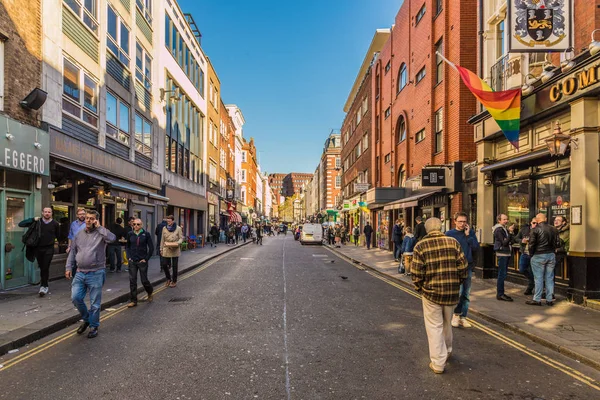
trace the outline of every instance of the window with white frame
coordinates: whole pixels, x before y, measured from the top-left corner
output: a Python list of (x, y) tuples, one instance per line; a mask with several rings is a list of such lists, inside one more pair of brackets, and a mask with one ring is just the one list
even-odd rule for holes
[(426, 67), (424, 66), (417, 72), (416, 79), (416, 83), (418, 83), (425, 78), (426, 74)]
[(107, 8), (107, 48), (129, 69), (129, 62), (130, 58), (129, 54), (130, 40), (129, 33), (130, 35), (130, 30), (124, 23), (122, 19), (110, 5)]
[(225, 150), (221, 148), (220, 151), (220, 166), (225, 169), (226, 169), (227, 166), (226, 163), (227, 162)]
[(4, 107), (4, 41), (1, 37), (0, 40), (0, 111), (3, 111)]
[(241, 181), (242, 183), (246, 183), (247, 182), (246, 178), (247, 178), (246, 174), (246, 170), (244, 169), (242, 169), (241, 172)]
[(335, 162), (335, 168), (341, 168), (341, 157), (336, 157)]
[(364, 116), (368, 110), (368, 97), (366, 97), (363, 99), (362, 108), (362, 112)]
[(96, 34), (98, 33), (97, 10), (98, 6), (97, 4), (97, 0), (64, 0), (64, 2), (83, 22), (90, 30)]
[(129, 105), (112, 93), (107, 91), (106, 96), (106, 134), (129, 146), (130, 135), (129, 137), (130, 128), (129, 130), (130, 118), (130, 109)]
[(216, 185), (217, 183), (217, 165), (211, 160), (209, 164), (209, 178), (210, 182)]
[(425, 138), (425, 129), (422, 129), (415, 134), (416, 143), (418, 143), (424, 140)]
[(152, 158), (152, 125), (147, 119), (136, 113), (135, 116), (135, 147), (137, 152), (141, 153), (146, 156)]
[(151, 26), (152, 22), (152, 1), (154, 0), (136, 0), (136, 4), (141, 13), (144, 17), (150, 24)]
[(247, 153), (246, 151), (242, 151), (241, 156), (242, 162), (247, 162)]
[(435, 153), (441, 152), (443, 149), (443, 107), (436, 111), (435, 116)]
[(146, 89), (150, 91), (152, 86), (151, 75), (151, 65), (152, 61), (147, 51), (141, 46), (139, 42), (136, 42), (136, 74), (135, 72), (136, 79), (142, 83)]
[(335, 179), (335, 186), (336, 188), (340, 188), (341, 186), (341, 177), (342, 179), (341, 175), (337, 175)]
[(63, 62), (63, 111), (71, 115), (96, 128), (98, 125), (98, 85), (95, 80), (80, 67), (65, 58)]

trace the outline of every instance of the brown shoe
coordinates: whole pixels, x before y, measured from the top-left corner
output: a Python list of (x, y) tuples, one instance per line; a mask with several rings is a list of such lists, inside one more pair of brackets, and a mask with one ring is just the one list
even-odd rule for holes
[(153, 294), (149, 294), (147, 297), (147, 302), (152, 302), (153, 300)]
[(137, 305), (138, 304), (134, 302), (130, 302), (127, 306), (129, 308), (136, 307)]
[(445, 372), (442, 370), (438, 370), (434, 369), (432, 362), (431, 364), (430, 362), (429, 367), (435, 374), (442, 374)]
[(165, 282), (165, 287), (169, 287), (171, 282), (172, 281), (168, 280)]
[(178, 285), (177, 284), (176, 282), (171, 282), (169, 286), (169, 287), (174, 288)]

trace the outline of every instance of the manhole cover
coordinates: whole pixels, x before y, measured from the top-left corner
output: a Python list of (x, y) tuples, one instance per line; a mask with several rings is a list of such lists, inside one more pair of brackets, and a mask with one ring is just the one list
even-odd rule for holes
[(184, 302), (188, 301), (192, 299), (192, 297), (175, 297), (170, 299), (169, 302)]

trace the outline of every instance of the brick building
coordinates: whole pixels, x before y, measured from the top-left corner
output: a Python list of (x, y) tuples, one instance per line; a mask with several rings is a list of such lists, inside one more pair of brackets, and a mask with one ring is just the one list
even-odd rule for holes
[(207, 82), (208, 86), (207, 111), (207, 158), (208, 180), (207, 193), (209, 225), (217, 224), (219, 226), (223, 226), (221, 215), (223, 214), (227, 215), (226, 209), (221, 211), (221, 204), (220, 200), (224, 198), (225, 182), (222, 176), (221, 170), (223, 162), (221, 158), (222, 150), (222, 127), (220, 113), (220, 107), (221, 103), (220, 94), (220, 81), (212, 63), (207, 57)]
[(284, 186), (284, 179), (289, 174), (281, 173), (272, 173), (268, 175), (269, 179), (269, 183), (277, 199), (277, 203), (280, 203), (280, 197), (283, 196), (285, 197), (285, 194), (283, 190)]
[[(22, 219), (39, 215), (42, 209), (44, 192), (43, 187), (48, 185), (47, 177), (50, 169), (48, 132), (38, 129), (45, 97), (43, 93), (33, 91), (42, 87), (42, 48), (41, 1), (34, 0), (26, 2), (0, 1), (0, 137), (2, 152), (2, 162), (0, 168), (0, 178), (3, 183), (0, 193), (0, 207), (2, 240), (4, 244), (0, 249), (0, 289), (8, 289), (39, 281), (39, 269), (35, 268), (35, 264), (27, 261), (21, 248), (21, 237), (25, 230), (17, 225)], [(27, 103), (22, 105), (24, 99)]]
[[(256, 156), (256, 149), (253, 138), (251, 136), (250, 141), (243, 140), (243, 143), (241, 155), (242, 163), (241, 168), (241, 181), (242, 189), (241, 195), (243, 206), (243, 215), (249, 223), (253, 222), (252, 215), (255, 211), (257, 199), (257, 185), (262, 184), (261, 182), (257, 182), (257, 176), (258, 166)], [(259, 198), (258, 201), (260, 202), (263, 200)]]
[(458, 73), (446, 67), (436, 52), (440, 53), (453, 62), (476, 72), (477, 16), (476, 0), (458, 0), (447, 8), (442, 0), (429, 2), (407, 0), (402, 5), (397, 15), (388, 40), (375, 61), (371, 73), (373, 94), (371, 108), (373, 112), (371, 148), (373, 152), (372, 165), (374, 187), (367, 194), (367, 201), (372, 209), (378, 247), (390, 249), (391, 226), (396, 218), (404, 218), (411, 227), (417, 215), (436, 216), (444, 220), (448, 229), (451, 214), (463, 208), (462, 194), (450, 185), (422, 189), (421, 176), (429, 173), (423, 168), (444, 167), (448, 184), (458, 172), (462, 178), (462, 166), (453, 162), (471, 162), (476, 158), (472, 127), (466, 120), (476, 112), (476, 99), (461, 82)]
[(300, 194), (303, 186), (312, 178), (312, 174), (304, 173), (299, 173), (293, 172), (288, 174), (287, 174), (283, 180), (283, 192), (285, 197), (289, 197), (295, 194)]
[(325, 213), (330, 216), (330, 221), (337, 220), (339, 212), (341, 208), (340, 199), (342, 175), (341, 170), (341, 133), (332, 130), (325, 142), (322, 154), (318, 168), (319, 174), (318, 207), (322, 214)]

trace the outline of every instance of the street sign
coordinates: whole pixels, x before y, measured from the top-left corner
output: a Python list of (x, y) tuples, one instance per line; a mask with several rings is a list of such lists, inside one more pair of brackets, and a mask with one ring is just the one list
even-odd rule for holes
[(447, 183), (446, 182), (446, 170), (443, 168), (424, 168), (422, 171), (422, 183), (421, 181), (423, 187), (445, 187)]
[(355, 183), (354, 186), (354, 191), (357, 192), (366, 192), (369, 188), (370, 184), (368, 183)]

